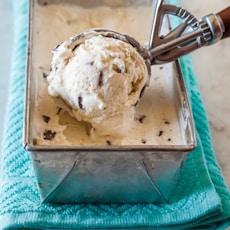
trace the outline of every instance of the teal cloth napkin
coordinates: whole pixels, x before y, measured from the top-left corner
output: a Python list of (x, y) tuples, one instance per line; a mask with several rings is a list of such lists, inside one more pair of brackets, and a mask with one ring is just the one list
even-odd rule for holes
[[(160, 229), (186, 229), (194, 227), (201, 229), (223, 229), (229, 225), (230, 211), (230, 194), (223, 180), (220, 169), (217, 163), (213, 152), (211, 139), (206, 115), (197, 84), (192, 68), (189, 57), (184, 57), (180, 61), (193, 112), (195, 122), (198, 146), (189, 156), (183, 167), (181, 176), (179, 182), (169, 200), (169, 204), (82, 204), (66, 204), (62, 205), (52, 204), (40, 204), (39, 196), (29, 154), (23, 149), (22, 142), (22, 128), (24, 101), (26, 52), (27, 40), (28, 0), (14, 0), (14, 13), (15, 29), (14, 52), (8, 105), (4, 135), (1, 163), (0, 184), (0, 229), (25, 228), (48, 228), (61, 229), (70, 228), (74, 229), (85, 228), (118, 228), (122, 229), (127, 228), (132, 228), (142, 229), (145, 227), (151, 229), (157, 227)], [(170, 1), (176, 3), (176, 1)]]

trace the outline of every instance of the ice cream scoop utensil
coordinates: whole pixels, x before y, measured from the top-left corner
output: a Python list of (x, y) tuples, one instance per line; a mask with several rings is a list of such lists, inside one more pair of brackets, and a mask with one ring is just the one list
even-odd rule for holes
[[(155, 5), (155, 10), (149, 46), (150, 56), (152, 64), (158, 64), (167, 62), (172, 61), (201, 47), (213, 44), (223, 38), (230, 36), (230, 7), (229, 7), (217, 14), (210, 14), (201, 18), (200, 20), (197, 20), (191, 13), (186, 10), (176, 6), (172, 5), (164, 4), (164, 0), (158, 0)], [(165, 35), (161, 34), (162, 24), (164, 18), (171, 15), (175, 16), (180, 19), (180, 24), (174, 29)]]

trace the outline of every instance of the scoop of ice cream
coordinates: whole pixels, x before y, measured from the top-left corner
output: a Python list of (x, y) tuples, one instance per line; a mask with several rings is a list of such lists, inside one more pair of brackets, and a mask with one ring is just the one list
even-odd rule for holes
[(63, 43), (55, 49), (52, 62), (52, 70), (47, 78), (49, 86), (48, 91), (50, 95), (61, 99), (65, 102), (67, 110), (79, 121), (87, 122), (91, 124), (93, 132), (99, 135), (126, 135), (134, 119), (135, 107), (139, 100), (143, 90), (147, 84), (149, 79), (149, 74), (144, 60), (133, 46), (120, 40), (99, 35), (90, 38), (86, 40), (81, 44), (73, 48), (71, 39)]

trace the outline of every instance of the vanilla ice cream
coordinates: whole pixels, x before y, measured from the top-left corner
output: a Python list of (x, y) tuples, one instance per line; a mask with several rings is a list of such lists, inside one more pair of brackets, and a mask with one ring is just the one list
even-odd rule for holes
[(53, 51), (52, 70), (47, 79), (49, 84), (48, 89), (50, 95), (63, 99), (66, 104), (65, 108), (79, 121), (89, 122), (91, 125), (91, 133), (98, 135), (118, 135), (122, 136), (127, 134), (134, 120), (135, 108), (145, 87), (148, 83), (149, 79), (149, 74), (144, 59), (132, 45), (123, 41), (113, 38), (100, 35), (96, 35), (85, 40), (83, 43), (76, 47), (71, 38), (60, 45)]
[[(37, 5), (33, 22), (34, 36), (32, 36), (33, 45), (31, 75), (32, 86), (31, 91), (34, 98), (31, 102), (31, 115), (30, 136), (34, 144), (41, 146), (72, 146), (79, 147), (117, 145), (127, 146), (158, 145), (179, 145), (185, 142), (179, 120), (178, 107), (176, 97), (177, 87), (175, 74), (177, 74), (172, 63), (168, 63), (163, 66), (152, 66), (152, 76), (139, 103), (134, 106), (139, 99), (140, 93), (148, 80), (146, 73), (146, 68), (143, 61), (133, 48), (116, 40), (118, 48), (107, 53), (104, 51), (109, 48), (110, 41), (100, 42), (101, 37), (95, 37), (95, 41), (90, 40), (75, 49), (68, 49), (68, 38), (92, 28), (105, 28), (131, 35), (145, 47), (148, 43), (152, 19), (152, 8), (147, 5), (131, 5), (127, 7), (110, 7), (106, 6), (84, 7), (66, 2), (62, 4), (55, 4)], [(98, 138), (99, 127), (101, 136), (107, 130), (114, 136), (105, 136)], [(65, 42), (55, 49), (53, 55), (49, 52), (56, 46), (65, 40)], [(124, 136), (114, 135), (116, 132), (123, 133)], [(50, 65), (52, 61), (52, 71), (50, 74)], [(118, 58), (119, 55), (127, 58)]]

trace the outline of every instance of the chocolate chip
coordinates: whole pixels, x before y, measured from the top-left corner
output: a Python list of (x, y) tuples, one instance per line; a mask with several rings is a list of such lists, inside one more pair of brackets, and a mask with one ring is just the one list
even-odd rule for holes
[(73, 47), (72, 51), (76, 51), (74, 50), (77, 49), (79, 45), (78, 43), (75, 47), (74, 45), (74, 49)]
[(160, 130), (158, 134), (159, 137), (163, 135), (164, 131)]
[(107, 145), (112, 145), (112, 142), (108, 140), (106, 140)]
[(146, 140), (144, 139), (142, 139), (141, 142), (142, 144), (146, 144)]
[(48, 74), (47, 75), (44, 71), (43, 74), (42, 72), (43, 78), (47, 78)]
[(167, 120), (166, 120), (163, 122), (167, 125), (169, 125), (171, 123)]
[(50, 117), (45, 115), (42, 115), (42, 118), (44, 122), (49, 123), (50, 119)]
[(168, 138), (168, 142), (172, 141), (171, 140), (171, 138)]
[(83, 109), (82, 98), (80, 95), (78, 98), (78, 104), (80, 109)]
[(87, 62), (87, 64), (93, 66), (94, 65), (94, 61), (89, 61), (91, 62)]
[(40, 164), (42, 162), (39, 160), (35, 160), (33, 161)]
[(59, 48), (57, 47), (60, 47), (60, 44), (59, 44), (57, 45), (56, 45), (55, 49), (54, 47), (55, 50)]
[(165, 67), (162, 66), (160, 66), (159, 69), (161, 70)]
[(102, 71), (100, 71), (98, 81), (98, 85), (99, 87), (103, 86), (103, 80), (104, 76)]
[(140, 123), (144, 123), (144, 119), (145, 120), (147, 116), (145, 115), (142, 116), (138, 119)]
[(58, 52), (58, 47), (61, 45), (59, 44), (54, 48), (53, 48), (51, 52), (52, 52), (53, 55), (57, 50)]
[(45, 130), (45, 132), (43, 134), (43, 139), (46, 140), (50, 140), (50, 141), (54, 139), (56, 135), (56, 131), (49, 130)]

